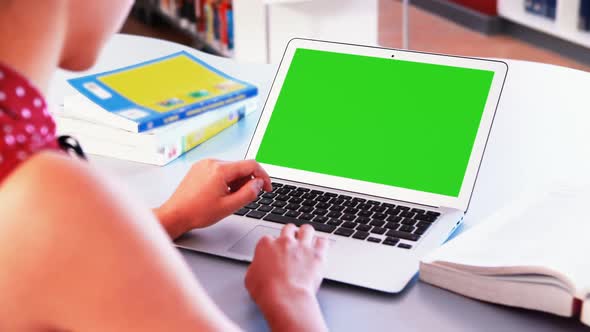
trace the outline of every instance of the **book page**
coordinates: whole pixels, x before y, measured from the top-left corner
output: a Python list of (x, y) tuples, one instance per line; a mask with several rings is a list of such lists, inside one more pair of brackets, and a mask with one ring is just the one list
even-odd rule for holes
[(492, 268), (488, 272), (511, 274), (532, 273), (544, 274), (548, 273), (558, 277), (569, 284), (573, 283), (576, 287), (578, 296), (590, 286), (590, 261), (586, 255), (590, 250), (590, 185), (567, 186), (563, 185), (554, 185), (549, 188), (540, 188), (524, 192), (519, 199), (458, 237), (444, 245), (426, 258), (425, 262), (439, 261), (476, 267)]

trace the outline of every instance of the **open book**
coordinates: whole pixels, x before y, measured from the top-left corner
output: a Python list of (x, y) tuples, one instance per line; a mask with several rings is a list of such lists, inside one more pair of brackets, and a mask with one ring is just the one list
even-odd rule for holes
[(584, 324), (590, 325), (590, 208), (590, 188), (559, 186), (547, 192), (528, 195), (462, 234), (427, 256), (420, 264), (420, 279), (426, 282), (469, 297), (500, 304), (543, 311), (566, 317), (579, 317)]

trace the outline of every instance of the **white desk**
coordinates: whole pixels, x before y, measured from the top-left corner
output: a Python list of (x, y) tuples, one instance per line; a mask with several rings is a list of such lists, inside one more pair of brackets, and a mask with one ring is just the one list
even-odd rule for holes
[[(548, 182), (560, 177), (575, 176), (587, 178), (590, 162), (590, 74), (556, 66), (517, 61), (508, 61), (510, 69), (484, 160), (464, 227), (469, 227), (516, 197), (523, 186)], [(318, 295), (329, 326), (333, 331), (429, 331), (578, 331), (583, 326), (573, 319), (565, 319), (543, 313), (514, 309), (471, 300), (414, 280), (400, 295), (388, 295), (330, 282), (324, 283)], [(260, 113), (258, 112), (164, 168), (96, 157), (91, 158), (93, 163), (117, 176), (150, 205), (155, 206), (164, 201), (180, 181), (192, 163), (205, 157), (235, 160), (242, 159)], [(222, 310), (245, 330), (258, 331), (267, 329), (263, 318), (243, 287), (246, 264), (187, 251), (182, 252), (196, 275)], [(266, 97), (276, 67), (265, 65), (239, 65), (229, 60), (215, 57), (175, 44), (147, 38), (119, 35), (111, 41), (93, 71), (101, 71), (138, 62), (184, 49), (193, 53), (222, 70), (259, 86), (261, 96)], [(58, 103), (72, 90), (64, 81), (71, 73), (60, 72), (54, 77), (49, 98), (52, 103)], [(557, 236), (566, 236), (571, 229)]]

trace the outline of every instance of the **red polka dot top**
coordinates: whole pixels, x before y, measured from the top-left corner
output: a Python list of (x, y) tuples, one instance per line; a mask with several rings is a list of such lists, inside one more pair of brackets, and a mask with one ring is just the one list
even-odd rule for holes
[(24, 77), (10, 68), (0, 64), (0, 185), (9, 174), (28, 158), (41, 150), (58, 150), (59, 146), (55, 132), (55, 123), (48, 111), (46, 103), (39, 91)]

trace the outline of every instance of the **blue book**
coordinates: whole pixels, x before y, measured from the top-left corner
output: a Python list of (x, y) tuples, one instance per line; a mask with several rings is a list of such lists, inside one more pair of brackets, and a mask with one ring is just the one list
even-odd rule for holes
[(579, 28), (584, 31), (590, 31), (590, 0), (581, 0), (580, 6), (579, 19)]
[(214, 16), (213, 20), (214, 33), (214, 37), (216, 41), (220, 41), (221, 31), (220, 33), (221, 28), (220, 26), (221, 24), (220, 13), (217, 7), (215, 7), (213, 12)]
[(68, 81), (77, 91), (98, 106), (94, 108), (89, 108), (67, 116), (133, 132), (141, 132), (182, 120), (257, 96), (258, 90), (255, 86), (236, 79), (214, 68), (187, 52), (179, 52), (167, 56), (126, 67), (110, 71), (72, 79)]
[(546, 0), (546, 16), (554, 20), (556, 17), (556, 12), (557, 0)]
[(533, 13), (533, 0), (525, 0), (524, 2), (525, 6), (525, 10), (528, 12)]
[(538, 0), (539, 4), (539, 8), (537, 12), (538, 14), (542, 16), (547, 17), (548, 9), (548, 1), (550, 0)]
[(227, 10), (227, 23), (228, 43), (228, 49), (233, 51), (234, 47), (234, 28), (233, 15), (233, 11), (234, 10), (231, 9)]
[(545, 0), (526, 0), (525, 3), (525, 9), (532, 14), (538, 15), (540, 16), (544, 16), (546, 5)]

